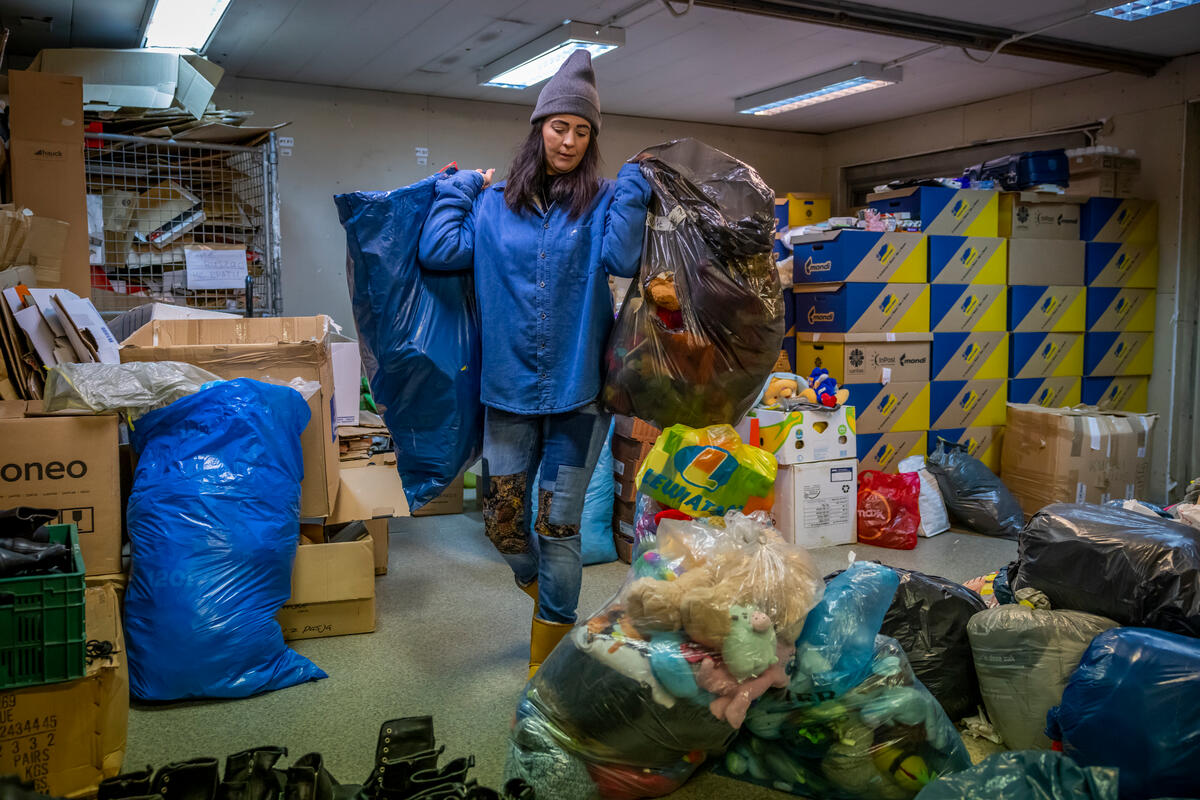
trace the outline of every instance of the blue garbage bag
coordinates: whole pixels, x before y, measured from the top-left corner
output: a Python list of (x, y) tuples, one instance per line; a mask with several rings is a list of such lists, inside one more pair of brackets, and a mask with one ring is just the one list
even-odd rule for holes
[(481, 346), (470, 272), (442, 272), (422, 269), (418, 260), (418, 238), (433, 201), (435, 184), (451, 173), (442, 172), (406, 187), (384, 192), (356, 192), (334, 196), (340, 219), (347, 235), (348, 253), (347, 276), (359, 342), (374, 398), (393, 437), (399, 471), (410, 509), (416, 510), (441, 494), (480, 454), (482, 443), (483, 410), (480, 401)]
[[(586, 565), (612, 562), (617, 559), (612, 527), (615, 488), (614, 483), (611, 443), (614, 425), (610, 422), (610, 429), (586, 492), (581, 524), (582, 563)], [(538, 512), (538, 492), (533, 491), (530, 520), (535, 520)]]
[(1062, 753), (1042, 750), (1025, 750), (992, 754), (976, 765), (960, 772), (944, 776), (929, 784), (917, 795), (916, 800), (1118, 800), (1117, 778), (1113, 769), (1080, 766)]
[(125, 627), (132, 693), (145, 701), (208, 697), (243, 697), (327, 676), (323, 671), (285, 645), (275, 615), (290, 596), (292, 567), (299, 536), (299, 503), (303, 464), (299, 437), (311, 417), (307, 403), (295, 389), (243, 379), (215, 383), (142, 417), (132, 431), (132, 444), (139, 457), (128, 507), (128, 527), (132, 548), (132, 572), (125, 598)]
[(1061, 703), (1047, 713), (1047, 736), (1062, 743), (1063, 751), (1080, 764), (1118, 768), (1121, 800), (1137, 800), (1172, 795), (1188, 797), (1200, 797), (1200, 714), (1200, 639), (1146, 628), (1120, 627), (1100, 633), (1092, 641), (1063, 692)]

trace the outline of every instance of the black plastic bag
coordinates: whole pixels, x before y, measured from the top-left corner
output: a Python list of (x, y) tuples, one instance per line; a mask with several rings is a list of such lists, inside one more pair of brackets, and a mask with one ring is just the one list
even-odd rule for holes
[[(662, 429), (680, 423), (695, 428), (738, 421), (753, 404), (777, 359), (785, 331), (782, 291), (772, 256), (774, 240), (774, 193), (752, 168), (732, 157), (691, 138), (649, 147), (641, 168), (653, 191), (639, 277), (631, 285), (609, 342), (604, 397), (609, 410), (655, 422)], [(671, 297), (671, 282), (678, 309), (652, 301), (652, 295)]]
[(980, 461), (969, 454), (966, 446), (939, 438), (936, 450), (928, 459), (928, 468), (937, 480), (950, 515), (957, 522), (975, 532), (1016, 539), (1024, 523), (1024, 515), (1018, 502), (1001, 480)]
[(1118, 800), (1117, 770), (1097, 767), (1082, 767), (1060, 752), (1027, 750), (1014, 752), (995, 753), (969, 769), (942, 777), (925, 787), (917, 796), (916, 800)]
[(1036, 513), (1020, 536), (1018, 561), (1019, 567), (1013, 589), (1032, 587), (1044, 592), (1054, 607), (1078, 610), (1106, 616), (1124, 625), (1145, 626), (1200, 638), (1200, 532), (1190, 526), (1117, 508), (1088, 504), (1053, 504)]

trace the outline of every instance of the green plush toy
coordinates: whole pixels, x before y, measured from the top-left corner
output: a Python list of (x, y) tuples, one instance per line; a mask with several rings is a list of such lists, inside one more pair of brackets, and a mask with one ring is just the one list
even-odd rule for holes
[(761, 674), (778, 660), (776, 652), (776, 634), (770, 618), (762, 611), (747, 605), (734, 605), (730, 607), (731, 626), (722, 646), (722, 656), (729, 671), (738, 682)]

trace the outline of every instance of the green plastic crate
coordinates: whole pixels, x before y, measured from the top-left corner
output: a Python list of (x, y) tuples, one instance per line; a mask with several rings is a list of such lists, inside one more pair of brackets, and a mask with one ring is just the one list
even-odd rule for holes
[(48, 526), (51, 542), (67, 544), (72, 548), (74, 570), (68, 573), (0, 579), (0, 690), (71, 680), (83, 676), (86, 670), (85, 595), (85, 569), (78, 541), (77, 526), (72, 524)]

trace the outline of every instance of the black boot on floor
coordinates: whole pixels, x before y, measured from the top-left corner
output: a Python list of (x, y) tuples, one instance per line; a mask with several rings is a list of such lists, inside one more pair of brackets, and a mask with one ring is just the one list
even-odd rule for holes
[[(279, 760), (287, 755), (287, 749), (279, 746), (269, 746), (249, 749), (226, 756), (223, 778), (224, 784), (231, 784), (230, 788), (221, 790), (240, 794), (243, 800), (278, 800), (286, 782), (286, 771), (275, 768)], [(244, 785), (238, 791), (236, 784)]]
[(431, 751), (435, 746), (433, 723), (432, 716), (417, 716), (390, 720), (383, 723), (377, 741), (376, 760), (377, 764), (386, 759), (399, 759)]
[(198, 758), (185, 761), (171, 763), (159, 769), (154, 778), (152, 792), (161, 795), (164, 800), (215, 800), (218, 784), (218, 763), (216, 758)]
[(453, 789), (465, 797), (467, 775), (476, 763), (473, 756), (455, 758), (443, 767), (423, 770), (413, 774), (411, 781), (413, 791), (412, 796), (413, 800), (438, 797), (437, 791)]
[(145, 770), (123, 773), (111, 778), (103, 780), (99, 785), (97, 800), (124, 800), (128, 798), (150, 794), (151, 785), (153, 777), (153, 769), (150, 765)]

